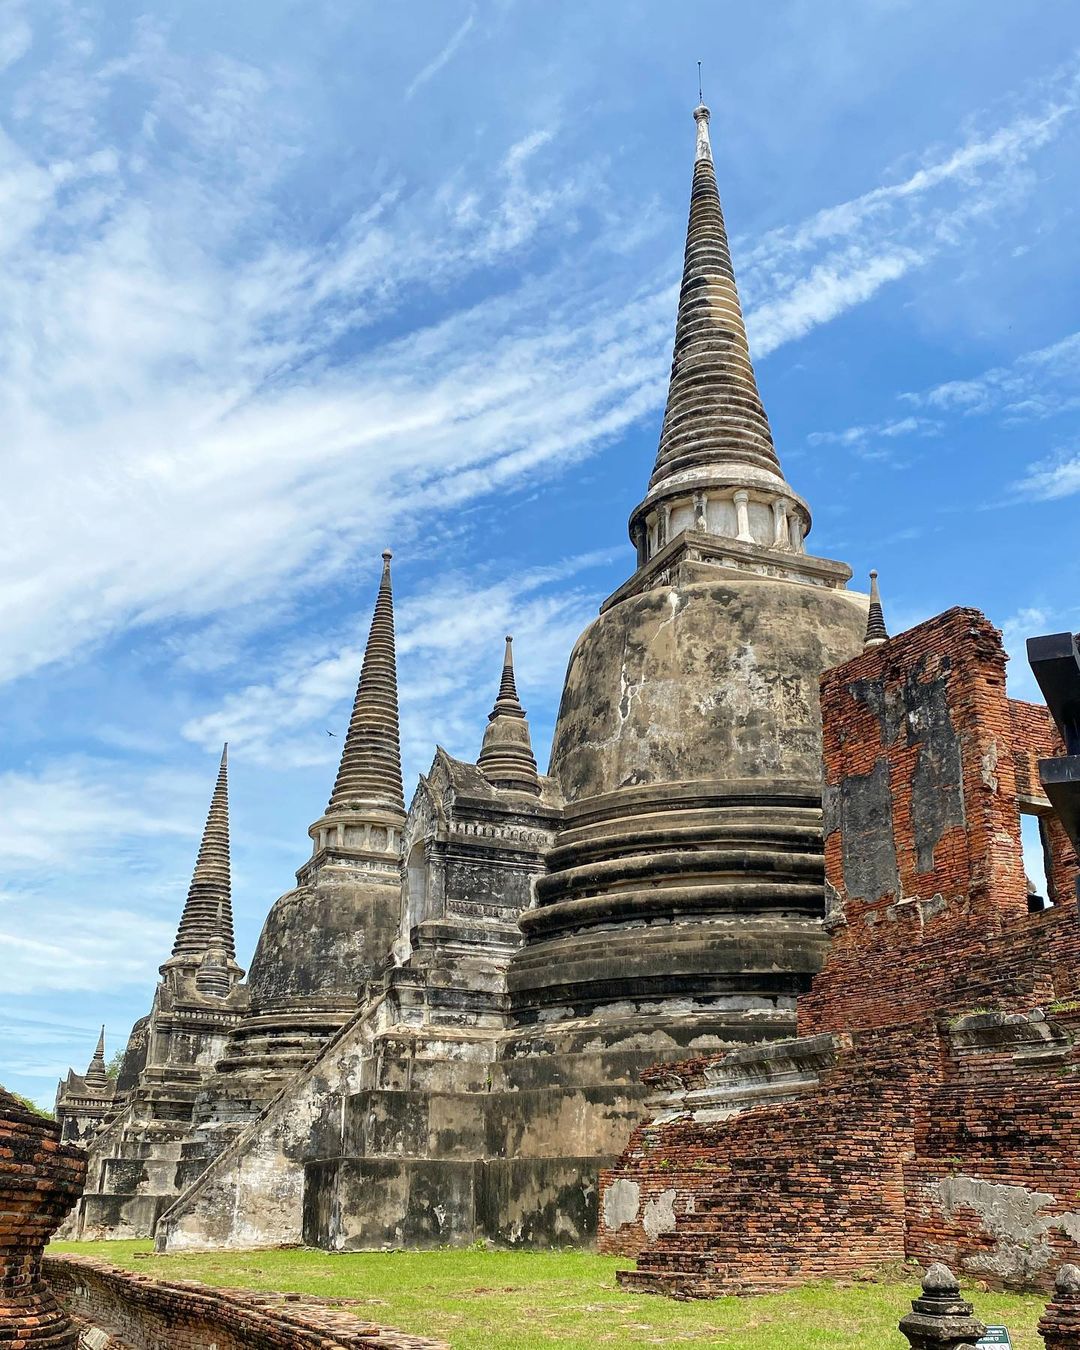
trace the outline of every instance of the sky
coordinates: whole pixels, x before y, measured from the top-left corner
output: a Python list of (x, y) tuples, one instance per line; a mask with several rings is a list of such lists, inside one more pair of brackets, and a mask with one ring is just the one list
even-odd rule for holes
[(357, 675), (384, 547), (394, 548), (406, 798), (438, 744), (474, 760), (498, 682), (503, 633), (514, 632), (519, 688), (545, 763), (566, 660), (576, 636), (633, 566), (625, 518), (645, 492), (662, 416), (692, 166), (698, 59), (702, 61), (716, 165), (759, 381), (786, 476), (815, 512), (809, 551), (879, 573), (892, 632), (956, 604), (979, 606), (1005, 633), (1015, 695), (1034, 696), (1022, 643), (1032, 633), (1080, 628), (1076, 518), (1080, 500), (1080, 237), (1076, 185), (1080, 131), (1080, 11), (1073, 0), (772, 0), (768, 5), (634, 0), (188, 1), (0, 0), (0, 974), (0, 1082), (46, 1104), (69, 1065), (84, 1069), (103, 1021), (111, 1055), (149, 1004), (181, 911), (223, 740), (229, 740), (238, 960), (247, 965), (265, 914), (310, 851), (307, 828), (325, 806)]

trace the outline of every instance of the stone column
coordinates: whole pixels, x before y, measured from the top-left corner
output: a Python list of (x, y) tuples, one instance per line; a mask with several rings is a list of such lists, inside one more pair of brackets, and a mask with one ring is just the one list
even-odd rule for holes
[(794, 553), (799, 554), (803, 553), (804, 524), (797, 512), (793, 511), (789, 517), (789, 525), (790, 547)]
[(733, 498), (737, 515), (737, 540), (747, 542), (754, 542), (750, 532), (748, 511), (749, 495), (744, 489), (734, 492)]
[(694, 527), (697, 532), (707, 533), (708, 529), (707, 512), (708, 496), (703, 492), (694, 493), (693, 501), (695, 516), (695, 522)]
[(86, 1170), (86, 1154), (80, 1149), (60, 1143), (60, 1127), (51, 1120), (34, 1115), (0, 1089), (0, 1342), (34, 1350), (75, 1350), (78, 1336), (73, 1325), (42, 1279), (41, 1263), (44, 1246), (82, 1193)]
[(922, 1281), (922, 1295), (912, 1302), (912, 1311), (901, 1320), (899, 1328), (914, 1350), (974, 1350), (975, 1343), (985, 1334), (986, 1327), (974, 1317), (971, 1303), (961, 1299), (958, 1281), (949, 1269), (941, 1263), (934, 1263), (927, 1271)]
[(1057, 1276), (1054, 1295), (1039, 1324), (1038, 1328), (1047, 1350), (1080, 1350), (1080, 1267), (1068, 1263), (1060, 1269)]
[(774, 529), (773, 548), (784, 549), (788, 548), (790, 543), (786, 502), (781, 498), (776, 498), (772, 504)]

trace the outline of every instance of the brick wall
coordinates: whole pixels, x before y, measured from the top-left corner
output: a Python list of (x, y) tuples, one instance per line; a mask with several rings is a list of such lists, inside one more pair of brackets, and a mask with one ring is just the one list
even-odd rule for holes
[(1076, 951), (1075, 898), (1076, 858), (1058, 822), (1052, 834), (1053, 898), (1062, 902), (1049, 923), (1028, 914), (1019, 815), (1020, 800), (1047, 803), (1038, 782), (1037, 759), (1064, 751), (1046, 709), (1006, 698), (1005, 657), (998, 633), (977, 610), (955, 609), (827, 673), (822, 682), (826, 874), (830, 892), (831, 944), (825, 968), (798, 1005), (799, 1034), (889, 1024), (981, 1005), (1021, 1010), (1067, 995), (1076, 984), (1072, 971), (1058, 969), (1059, 991), (1053, 981), (1055, 948)]
[(73, 1350), (77, 1340), (73, 1326), (41, 1278), (41, 1260), (43, 1247), (80, 1195), (85, 1178), (85, 1155), (77, 1148), (60, 1144), (60, 1126), (27, 1110), (0, 1088), (0, 1342), (14, 1350)]
[(45, 1258), (45, 1276), (59, 1299), (83, 1325), (94, 1327), (136, 1350), (203, 1350), (212, 1344), (218, 1350), (359, 1350), (449, 1350), (443, 1342), (410, 1336), (371, 1324), (348, 1309), (361, 1306), (347, 1299), (331, 1300), (213, 1288), (194, 1282), (165, 1282), (124, 1271), (92, 1258), (66, 1255)]
[(827, 673), (822, 683), (829, 952), (824, 968), (799, 1003), (797, 1041), (650, 1070), (654, 1113), (602, 1181), (600, 1249), (640, 1258), (626, 1284), (692, 1296), (777, 1287), (813, 1277), (850, 1273), (899, 1256), (948, 1261), (958, 1270), (1009, 1287), (1046, 1287), (1057, 1264), (1080, 1257), (1080, 929), (1075, 901), (1076, 859), (1062, 830), (1047, 829), (1053, 910), (1028, 914), (1019, 817), (1021, 805), (1045, 810), (1036, 760), (1062, 751), (1047, 709), (1007, 699), (1000, 636), (977, 610), (955, 609)]

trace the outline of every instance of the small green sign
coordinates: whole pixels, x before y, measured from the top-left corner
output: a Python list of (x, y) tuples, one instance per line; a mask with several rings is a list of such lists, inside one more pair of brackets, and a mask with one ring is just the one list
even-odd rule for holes
[(987, 1326), (985, 1335), (976, 1343), (976, 1350), (987, 1350), (991, 1347), (1003, 1346), (1012, 1348), (1012, 1343), (1007, 1328), (1000, 1326)]

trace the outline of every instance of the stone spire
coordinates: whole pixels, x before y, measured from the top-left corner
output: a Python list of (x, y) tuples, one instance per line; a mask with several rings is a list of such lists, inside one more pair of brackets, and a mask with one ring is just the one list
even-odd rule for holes
[(104, 1054), (105, 1046), (105, 1028), (103, 1024), (95, 1051), (84, 1077), (84, 1083), (88, 1092), (93, 1095), (107, 1095), (109, 1086)]
[(877, 570), (870, 570), (871, 583), (870, 598), (867, 626), (864, 644), (864, 650), (869, 650), (884, 644), (889, 638), (885, 623), (878, 584), (878, 574)]
[(799, 552), (810, 525), (809, 509), (784, 480), (750, 358), (744, 322), (718, 190), (709, 135), (710, 110), (702, 104), (695, 108), (696, 144), (691, 200), (669, 388), (657, 455), (646, 498), (630, 516), (630, 532), (643, 562), (682, 530), (691, 529), (783, 551)]
[(233, 984), (229, 954), (224, 937), (224, 917), (221, 904), (219, 903), (217, 925), (200, 963), (195, 980), (197, 990), (201, 993), (223, 998), (229, 994)]
[(231, 960), (235, 957), (231, 895), (227, 762), (227, 742), (222, 753), (218, 774), (188, 894), (173, 949), (173, 957), (201, 959), (216, 935), (221, 937), (227, 957)]
[(477, 766), (493, 786), (539, 795), (540, 787), (536, 761), (532, 751), (528, 722), (517, 693), (512, 654), (512, 637), (508, 635), (505, 640), (505, 652), (498, 696), (489, 717)]
[(669, 475), (691, 468), (710, 467), (718, 460), (744, 464), (779, 474), (779, 464), (750, 359), (744, 321), (734, 275), (709, 140), (709, 109), (702, 104), (694, 110), (697, 138), (689, 220), (669, 391), (651, 487)]
[(401, 769), (394, 620), (390, 564), (392, 553), (384, 551), (382, 575), (348, 730), (334, 787), (327, 809), (326, 816), (376, 806), (403, 813), (404, 805)]

